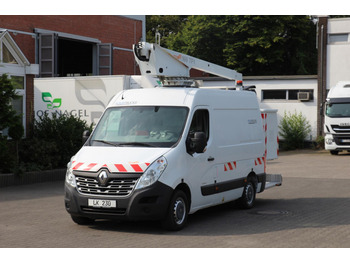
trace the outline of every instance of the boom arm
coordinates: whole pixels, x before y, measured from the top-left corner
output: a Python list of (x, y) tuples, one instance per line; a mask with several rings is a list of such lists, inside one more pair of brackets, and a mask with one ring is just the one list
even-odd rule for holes
[(141, 75), (149, 75), (161, 77), (189, 77), (189, 71), (193, 68), (231, 80), (235, 81), (242, 80), (242, 74), (230, 69), (187, 55), (161, 47), (157, 44), (152, 44), (145, 42), (140, 42), (133, 47), (135, 58), (140, 67)]

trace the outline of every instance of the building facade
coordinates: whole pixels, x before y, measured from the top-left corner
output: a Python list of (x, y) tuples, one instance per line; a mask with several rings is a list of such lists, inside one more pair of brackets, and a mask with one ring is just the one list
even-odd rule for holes
[(128, 75), (139, 74), (135, 63), (132, 50), (133, 44), (145, 39), (145, 16), (115, 16), (111, 15), (95, 16), (88, 15), (70, 16), (31, 15), (27, 16), (10, 16), (0, 15), (0, 74), (6, 73), (10, 76), (16, 87), (17, 93), (21, 96), (20, 100), (14, 102), (14, 106), (19, 113), (23, 114), (23, 124), (27, 132), (33, 118), (33, 77), (57, 77), (103, 75)]

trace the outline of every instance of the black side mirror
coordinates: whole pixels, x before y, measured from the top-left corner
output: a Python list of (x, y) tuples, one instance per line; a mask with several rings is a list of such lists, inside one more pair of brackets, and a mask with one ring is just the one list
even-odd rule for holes
[(189, 137), (188, 136), (187, 145), (187, 152), (192, 155), (194, 153), (203, 153), (204, 150), (207, 145), (207, 143), (206, 136), (204, 132), (195, 132), (193, 138)]
[(88, 139), (90, 135), (91, 134), (89, 130), (85, 130), (83, 133), (82, 138), (82, 143), (85, 144)]

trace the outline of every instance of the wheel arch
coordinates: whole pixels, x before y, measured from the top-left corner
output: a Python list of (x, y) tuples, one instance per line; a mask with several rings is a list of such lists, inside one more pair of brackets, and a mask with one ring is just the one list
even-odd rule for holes
[(192, 203), (191, 196), (191, 192), (189, 186), (185, 183), (183, 182), (179, 184), (175, 189), (176, 190), (174, 191), (179, 190), (183, 191), (186, 194), (188, 202), (189, 208), (191, 208), (191, 201)]
[(254, 186), (256, 191), (257, 191), (258, 183), (258, 178), (255, 172), (253, 171), (252, 171), (248, 174), (247, 179), (246, 183), (247, 182), (252, 182)]

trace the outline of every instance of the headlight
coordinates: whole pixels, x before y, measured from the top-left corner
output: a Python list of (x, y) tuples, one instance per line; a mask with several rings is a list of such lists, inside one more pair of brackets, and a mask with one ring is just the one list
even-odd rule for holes
[(157, 181), (167, 166), (167, 162), (166, 158), (162, 156), (162, 157), (159, 158), (148, 167), (145, 172), (140, 178), (136, 186), (136, 189), (140, 189), (151, 185)]
[(328, 144), (329, 145), (333, 143), (335, 141), (331, 138), (326, 138), (325, 140), (327, 145)]
[(76, 187), (76, 184), (75, 177), (72, 171), (72, 165), (70, 161), (67, 165), (66, 180), (67, 183), (73, 187)]

